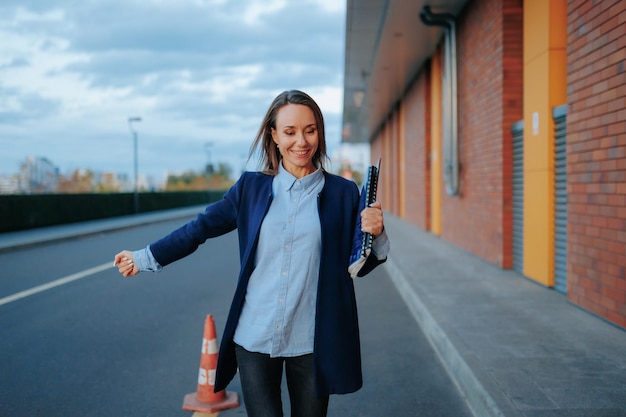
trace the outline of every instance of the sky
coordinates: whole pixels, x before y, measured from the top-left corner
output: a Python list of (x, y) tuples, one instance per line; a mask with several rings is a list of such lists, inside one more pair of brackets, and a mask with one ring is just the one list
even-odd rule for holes
[[(138, 137), (138, 169), (140, 174), (162, 180), (165, 172), (202, 171), (208, 162), (229, 164), (237, 175), (246, 165), (249, 149), (267, 109), (274, 97), (284, 90), (299, 89), (308, 93), (317, 101), (324, 113), (328, 151), (331, 157), (339, 147), (343, 88), (345, 24), (345, 1), (334, 0), (3, 0), (0, 4), (0, 175), (14, 175), (28, 156), (48, 158), (64, 175), (78, 169), (133, 175), (133, 137), (127, 119), (140, 116), (141, 122), (131, 123)], [(256, 159), (246, 167), (256, 168)]]

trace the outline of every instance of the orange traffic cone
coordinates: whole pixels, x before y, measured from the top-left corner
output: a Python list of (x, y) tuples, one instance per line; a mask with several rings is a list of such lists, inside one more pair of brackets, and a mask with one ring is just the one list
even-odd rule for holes
[(213, 413), (223, 410), (238, 407), (239, 403), (237, 393), (223, 390), (216, 393), (214, 390), (215, 377), (218, 353), (218, 346), (214, 322), (212, 315), (208, 315), (205, 320), (204, 334), (202, 346), (197, 392), (188, 394), (184, 397), (183, 408), (185, 410), (202, 412), (203, 413)]

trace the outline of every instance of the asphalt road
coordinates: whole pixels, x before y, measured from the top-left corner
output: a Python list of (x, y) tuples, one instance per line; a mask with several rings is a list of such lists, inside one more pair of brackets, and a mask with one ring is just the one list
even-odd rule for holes
[[(223, 330), (238, 271), (237, 235), (231, 234), (209, 241), (191, 256), (167, 267), (160, 274), (144, 273), (130, 279), (123, 279), (112, 265), (113, 255), (122, 249), (138, 249), (174, 229), (182, 220), (177, 220), (0, 253), (0, 298), (6, 301), (0, 303), (0, 417), (49, 416), (191, 416), (191, 412), (181, 410), (183, 397), (197, 388), (197, 377), (204, 320), (207, 314), (213, 314), (218, 334)], [(470, 412), (383, 269), (379, 268), (356, 283), (362, 339), (364, 386), (358, 393), (331, 397), (328, 417), (374, 416), (469, 417)], [(74, 278), (70, 282), (11, 301), (7, 297), (67, 277)], [(221, 412), (220, 416), (246, 416), (243, 404), (239, 408)], [(242, 393), (236, 377), (228, 389)], [(96, 272), (78, 274), (89, 269)]]

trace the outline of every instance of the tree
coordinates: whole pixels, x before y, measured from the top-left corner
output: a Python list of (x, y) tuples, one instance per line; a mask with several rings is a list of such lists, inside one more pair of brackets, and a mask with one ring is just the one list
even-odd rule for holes
[(193, 171), (187, 171), (179, 175), (169, 175), (167, 179), (165, 187), (166, 191), (191, 191), (216, 190), (223, 190), (229, 188), (235, 182), (231, 179), (232, 169), (227, 163), (219, 163), (216, 171), (212, 164), (208, 164), (202, 173), (197, 173)]
[(93, 192), (95, 188), (94, 181), (94, 173), (90, 170), (78, 169), (73, 171), (70, 177), (60, 176), (58, 183), (57, 189), (59, 193), (88, 193)]

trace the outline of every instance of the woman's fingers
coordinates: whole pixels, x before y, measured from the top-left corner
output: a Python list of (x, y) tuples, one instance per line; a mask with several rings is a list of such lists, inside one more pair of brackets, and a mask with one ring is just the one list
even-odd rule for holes
[(373, 234), (375, 236), (381, 235), (384, 225), (384, 221), (382, 209), (380, 202), (375, 202), (361, 212), (361, 222), (362, 230), (367, 233)]
[(116, 254), (114, 260), (114, 264), (118, 269), (118, 270), (124, 277), (128, 277), (136, 275), (139, 272), (135, 265), (132, 252), (126, 250)]

